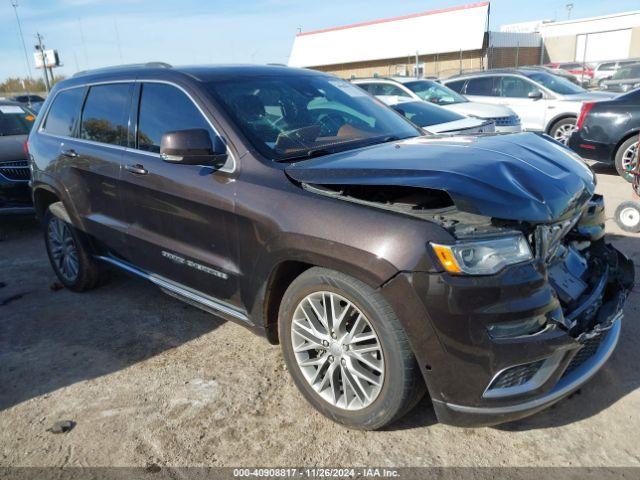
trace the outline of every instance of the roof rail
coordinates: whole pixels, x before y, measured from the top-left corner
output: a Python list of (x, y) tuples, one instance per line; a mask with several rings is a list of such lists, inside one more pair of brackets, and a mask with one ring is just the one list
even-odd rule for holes
[(75, 77), (93, 73), (107, 72), (124, 68), (173, 68), (170, 64), (163, 62), (152, 61), (152, 62), (129, 64), (117, 65), (79, 71), (72, 76)]

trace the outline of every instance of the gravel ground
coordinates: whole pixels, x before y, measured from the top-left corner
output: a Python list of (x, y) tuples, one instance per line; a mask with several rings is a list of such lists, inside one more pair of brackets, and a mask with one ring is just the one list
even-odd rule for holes
[[(314, 411), (297, 392), (286, 371), (280, 351), (236, 324), (225, 322), (171, 298), (145, 282), (115, 272), (107, 285), (83, 295), (50, 288), (56, 280), (49, 266), (38, 227), (33, 220), (1, 220), (0, 229), (0, 334), (0, 466), (235, 466), (244, 465), (279, 466), (640, 466), (640, 373), (637, 366), (640, 358), (639, 289), (634, 290), (627, 305), (623, 335), (617, 351), (602, 371), (579, 392), (542, 413), (510, 425), (472, 430), (437, 424), (429, 402), (425, 399), (405, 419), (382, 432), (358, 432), (338, 426)], [(606, 195), (611, 215), (617, 203), (630, 198), (631, 187), (609, 170), (599, 170), (599, 189)], [(640, 266), (640, 236), (625, 236), (610, 222), (611, 240)], [(46, 431), (57, 420), (72, 420), (78, 424), (69, 433), (56, 435)]]

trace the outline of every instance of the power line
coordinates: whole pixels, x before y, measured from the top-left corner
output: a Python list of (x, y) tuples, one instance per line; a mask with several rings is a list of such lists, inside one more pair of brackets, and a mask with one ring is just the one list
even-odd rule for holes
[(26, 47), (19, 17), (17, 9), (18, 5), (17, 0), (11, 0), (11, 4), (14, 9), (15, 14), (18, 26), (20, 38), (22, 43), (24, 54), (28, 75), (29, 80), (32, 80), (32, 76), (31, 71), (30, 64)]

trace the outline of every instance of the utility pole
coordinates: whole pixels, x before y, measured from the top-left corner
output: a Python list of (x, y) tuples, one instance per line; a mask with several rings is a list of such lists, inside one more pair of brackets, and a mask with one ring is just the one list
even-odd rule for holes
[[(27, 50), (23, 34), (19, 17), (17, 9), (18, 5), (18, 0), (11, 0), (11, 4), (14, 9), (15, 14), (18, 26), (19, 33), (23, 48), (28, 75), (28, 79), (32, 81), (32, 76), (30, 66)], [(25, 85), (26, 94), (30, 94), (28, 90)]]
[(43, 70), (45, 86), (47, 92), (51, 91), (50, 90), (50, 85), (48, 76), (47, 72), (46, 61), (44, 50), (44, 46), (42, 42), (42, 37), (39, 33), (35, 33), (38, 41), (38, 45), (36, 45), (36, 50), (38, 50), (41, 56), (43, 66)]
[(567, 3), (566, 5), (567, 15), (567, 19), (570, 20), (571, 18), (572, 9), (574, 8), (574, 4), (572, 3)]

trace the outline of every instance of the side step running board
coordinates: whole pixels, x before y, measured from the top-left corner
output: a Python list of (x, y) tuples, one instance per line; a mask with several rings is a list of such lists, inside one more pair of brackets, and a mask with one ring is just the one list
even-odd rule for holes
[(226, 315), (249, 325), (253, 325), (246, 313), (222, 301), (200, 292), (155, 274), (149, 273), (118, 259), (108, 256), (94, 256), (97, 259), (115, 266), (123, 270), (152, 282), (168, 294), (210, 313)]

